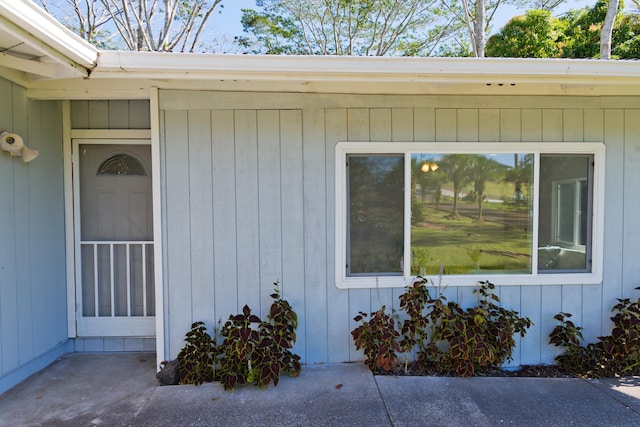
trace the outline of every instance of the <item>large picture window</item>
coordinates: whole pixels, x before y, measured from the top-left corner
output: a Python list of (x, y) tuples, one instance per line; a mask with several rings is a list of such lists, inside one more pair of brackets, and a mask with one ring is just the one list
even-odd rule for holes
[(474, 285), (476, 281), (488, 279), (497, 284), (544, 284), (595, 283), (601, 281), (602, 200), (604, 144), (532, 143), (507, 144), (339, 143), (336, 149), (336, 278), (338, 287), (405, 286), (416, 275), (434, 278), (439, 284)]

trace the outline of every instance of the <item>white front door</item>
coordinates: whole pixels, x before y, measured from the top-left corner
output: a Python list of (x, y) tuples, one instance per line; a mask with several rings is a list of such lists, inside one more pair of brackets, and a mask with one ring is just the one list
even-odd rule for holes
[(94, 140), (74, 140), (74, 173), (76, 257), (76, 296), (77, 336), (98, 336), (155, 336), (154, 256), (151, 146), (138, 141), (116, 141), (112, 144)]

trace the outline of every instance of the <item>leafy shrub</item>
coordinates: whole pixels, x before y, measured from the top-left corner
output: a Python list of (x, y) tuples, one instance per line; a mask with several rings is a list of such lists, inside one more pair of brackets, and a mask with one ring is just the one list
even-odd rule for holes
[(274, 293), (270, 295), (274, 300), (270, 308), (267, 322), (263, 321), (257, 316), (251, 313), (251, 309), (246, 304), (240, 314), (231, 315), (220, 330), (220, 336), (223, 340), (218, 347), (208, 334), (202, 322), (195, 322), (186, 338), (187, 343), (177, 358), (185, 360), (180, 365), (182, 379), (182, 365), (185, 371), (183, 383), (200, 384), (205, 381), (219, 380), (226, 390), (234, 390), (237, 385), (252, 383), (263, 388), (272, 382), (277, 386), (281, 374), (287, 373), (291, 376), (298, 376), (301, 370), (300, 357), (291, 351), (296, 339), (297, 315), (288, 302), (281, 298), (276, 281)]
[(395, 323), (393, 318), (385, 312), (386, 309), (384, 305), (378, 310), (371, 313), (371, 317), (369, 321), (365, 320), (368, 314), (359, 311), (359, 315), (353, 319), (357, 322), (361, 322), (361, 325), (354, 329), (351, 333), (354, 339), (356, 349), (363, 349), (366, 357), (366, 364), (372, 370), (382, 369), (388, 371), (395, 365), (397, 358), (396, 352), (400, 350), (400, 346), (397, 341), (399, 334), (395, 329)]
[(562, 312), (553, 317), (561, 323), (556, 326), (549, 336), (550, 343), (565, 348), (565, 352), (555, 358), (561, 368), (576, 376), (596, 378), (630, 375), (640, 375), (640, 298), (635, 301), (627, 299), (617, 299), (618, 303), (612, 308), (614, 315), (611, 319), (613, 323), (611, 335), (598, 337), (598, 343), (588, 343), (585, 347), (580, 344), (584, 340), (581, 332), (582, 328), (576, 326), (568, 319), (572, 314)]
[(213, 340), (207, 332), (203, 322), (194, 322), (185, 337), (186, 345), (180, 352), (177, 357), (178, 363), (178, 369), (180, 376), (180, 383), (187, 384), (201, 384), (205, 382), (213, 381), (215, 376), (216, 354), (216, 348)]
[(354, 319), (362, 324), (352, 331), (356, 349), (364, 349), (367, 367), (375, 371), (390, 371), (396, 367), (397, 352), (405, 352), (405, 372), (408, 368), (409, 353), (417, 349), (417, 366), (420, 370), (441, 374), (454, 374), (460, 376), (470, 376), (480, 371), (499, 366), (511, 358), (515, 343), (514, 334), (524, 335), (533, 322), (528, 318), (520, 317), (516, 311), (504, 309), (498, 305), (499, 299), (493, 292), (495, 286), (487, 281), (479, 283), (480, 287), (473, 292), (479, 295), (478, 307), (463, 310), (456, 302), (447, 302), (443, 294), (434, 299), (428, 291), (426, 278), (418, 277), (400, 297), (400, 310), (406, 312), (407, 318), (402, 322), (401, 334), (396, 331), (393, 317), (385, 312), (385, 307), (372, 313), (369, 321), (365, 320), (367, 315), (361, 311)]
[(512, 359), (512, 353), (516, 343), (513, 336), (518, 333), (522, 338), (532, 323), (530, 319), (520, 317), (516, 311), (504, 309), (498, 305), (499, 297), (492, 292), (495, 287), (491, 282), (479, 282), (480, 287), (473, 292), (480, 295), (478, 307), (463, 310), (457, 303), (449, 302), (445, 305), (446, 298), (442, 297), (432, 301), (433, 307), (429, 315), (433, 330), (432, 338), (425, 350), (419, 353), (419, 361), (441, 374), (453, 373), (459, 376), (470, 376), (480, 371), (499, 366)]

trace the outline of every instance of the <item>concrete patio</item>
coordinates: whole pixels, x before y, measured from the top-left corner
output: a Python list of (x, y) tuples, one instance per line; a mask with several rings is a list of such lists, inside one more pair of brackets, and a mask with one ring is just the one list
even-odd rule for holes
[(300, 378), (283, 378), (277, 387), (271, 386), (264, 390), (251, 386), (242, 386), (232, 393), (223, 390), (220, 384), (212, 383), (196, 386), (158, 386), (155, 377), (155, 355), (146, 353), (132, 354), (68, 354), (47, 368), (0, 396), (0, 426), (213, 426), (466, 426), (516, 425), (521, 426), (640, 426), (640, 377), (599, 380), (556, 378), (474, 378), (373, 376), (362, 363), (304, 366)]

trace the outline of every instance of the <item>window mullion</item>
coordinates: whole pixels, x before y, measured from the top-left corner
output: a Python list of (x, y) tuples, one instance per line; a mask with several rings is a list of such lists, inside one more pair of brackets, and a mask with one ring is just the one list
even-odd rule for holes
[(404, 153), (405, 157), (404, 172), (404, 232), (403, 267), (403, 275), (406, 283), (410, 276), (411, 272), (411, 201), (412, 182), (411, 171), (412, 167), (411, 152), (408, 151)]
[(532, 239), (532, 262), (531, 271), (533, 275), (538, 275), (538, 258), (539, 236), (539, 209), (540, 187), (540, 152), (534, 152), (534, 169), (533, 186), (534, 184), (533, 198)]

